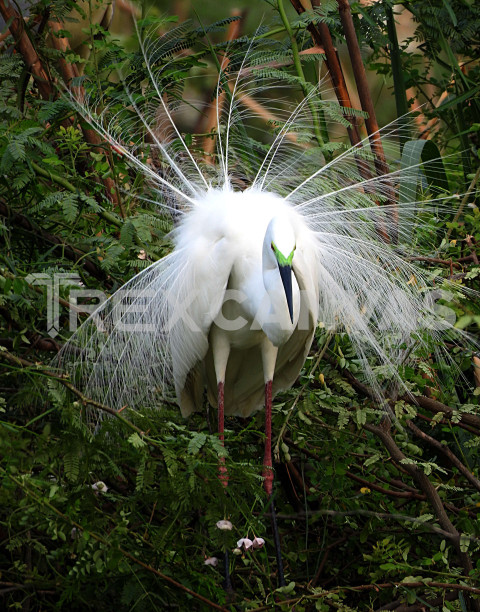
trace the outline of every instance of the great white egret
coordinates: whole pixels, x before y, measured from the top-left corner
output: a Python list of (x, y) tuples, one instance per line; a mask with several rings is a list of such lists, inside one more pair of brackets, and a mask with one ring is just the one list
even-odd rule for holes
[[(155, 402), (173, 386), (183, 416), (202, 407), (205, 387), (211, 405), (218, 408), (219, 437), (224, 438), (224, 414), (247, 416), (265, 406), (266, 435), (263, 473), (267, 496), (272, 493), (271, 422), (272, 397), (295, 382), (309, 351), (317, 324), (329, 328), (344, 327), (354, 344), (366, 379), (380, 392), (372, 363), (382, 364), (384, 377), (396, 376), (396, 365), (420, 338), (416, 333), (427, 328), (436, 334), (435, 313), (425, 291), (429, 281), (405, 255), (416, 251), (413, 228), (419, 206), (432, 219), (442, 209), (439, 201), (435, 208), (415, 202), (418, 167), (393, 166), (388, 175), (377, 176), (368, 140), (351, 149), (334, 146), (320, 150), (311, 144), (310, 134), (312, 105), (325, 117), (345, 123), (340, 107), (313, 94), (285, 115), (285, 105), (270, 95), (276, 129), (268, 145), (254, 141), (244, 127), (247, 98), (259, 93), (258, 80), (264, 83), (263, 93), (271, 87), (270, 71), (264, 74), (262, 60), (237, 62), (237, 75), (221, 73), (217, 92), (228, 93), (225, 105), (217, 105), (216, 167), (199, 161), (183, 138), (167, 101), (163, 78), (164, 60), (174, 64), (167, 42), (162, 41), (140, 44), (151, 83), (142, 82), (143, 103), (127, 79), (128, 105), (112, 117), (88, 109), (83, 103), (76, 106), (106, 139), (152, 183), (153, 201), (178, 222), (171, 235), (175, 249), (133, 278), (94, 313), (88, 323), (81, 327), (60, 357), (73, 361), (72, 371), (81, 371), (86, 394), (114, 407), (132, 406), (150, 398)], [(148, 135), (150, 157), (139, 153), (140, 141), (132, 138), (141, 131)], [(397, 204), (387, 200), (400, 182), (410, 188)], [(219, 477), (226, 487), (229, 477), (222, 458)], [(323, 156), (337, 150), (329, 162)], [(82, 350), (69, 350), (76, 341)], [(393, 152), (398, 155), (398, 144), (393, 141)], [(388, 236), (396, 234), (398, 241), (388, 241)], [(387, 137), (396, 127), (385, 128)], [(422, 238), (429, 234), (427, 223)]]
[(309, 229), (301, 215), (282, 198), (255, 188), (236, 193), (227, 183), (223, 189), (208, 191), (181, 223), (178, 230), (177, 252), (188, 261), (188, 273), (196, 284), (191, 286), (193, 302), (188, 312), (191, 327), (204, 331), (192, 333), (192, 340), (173, 360), (173, 378), (182, 413), (185, 417), (202, 404), (203, 389), (206, 383), (210, 403), (218, 407), (218, 424), (220, 437), (223, 441), (224, 414), (247, 416), (265, 405), (266, 438), (264, 462), (265, 489), (268, 495), (272, 493), (271, 432), (271, 397), (280, 390), (290, 387), (297, 378), (310, 348), (318, 316), (318, 297), (319, 291), (318, 258), (314, 233)]

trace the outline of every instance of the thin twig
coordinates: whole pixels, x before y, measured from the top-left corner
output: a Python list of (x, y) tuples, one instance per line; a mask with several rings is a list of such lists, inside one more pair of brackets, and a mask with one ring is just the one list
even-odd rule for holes
[(87, 532), (91, 538), (102, 544), (111, 548), (116, 548), (124, 556), (138, 565), (169, 583), (185, 592), (216, 610), (227, 612), (227, 609), (218, 605), (180, 583), (169, 576), (164, 574), (155, 568), (143, 562), (127, 551), (120, 546), (114, 547), (109, 540), (91, 531), (87, 531), (84, 526), (78, 523), (65, 514), (60, 511), (51, 503), (45, 499), (40, 497), (25, 485), (22, 481), (6, 471), (1, 466), (0, 469), (3, 474), (16, 484), (30, 497), (41, 506), (45, 506), (65, 521), (82, 532)]
[[(397, 445), (390, 432), (390, 424), (387, 418), (379, 426), (366, 423), (363, 427), (368, 431), (375, 434), (382, 442), (393, 459), (404, 467), (416, 484), (425, 494), (443, 530), (450, 534), (450, 538), (455, 546), (460, 563), (467, 576), (473, 569), (472, 561), (467, 553), (462, 551), (460, 542), (461, 538), (465, 536), (459, 532), (450, 520), (446, 512), (443, 504), (436, 489), (433, 485), (428, 477), (417, 465), (405, 462), (407, 458)], [(472, 608), (475, 612), (480, 612), (480, 602), (471, 600)]]
[(88, 274), (101, 281), (106, 282), (107, 286), (111, 286), (111, 282), (106, 277), (106, 273), (90, 259), (85, 256), (86, 254), (75, 247), (68, 245), (59, 237), (47, 232), (37, 225), (27, 217), (20, 213), (11, 211), (5, 202), (0, 199), (0, 215), (5, 217), (13, 224), (23, 228), (25, 230), (33, 233), (42, 240), (61, 247), (63, 256), (76, 263), (80, 261), (82, 266)]
[[(293, 412), (304, 391), (307, 387), (309, 383), (305, 383), (299, 390), (291, 407), (287, 415), (280, 431), (277, 437), (277, 441), (274, 448), (274, 453), (275, 461), (279, 461), (279, 447), (284, 435), (289, 419)], [(333, 336), (333, 332), (328, 332), (328, 333), (322, 348), (317, 354), (317, 358), (310, 372), (310, 377), (315, 372), (327, 349)]]
[[(469, 197), (476, 185), (480, 177), (480, 166), (479, 166), (461, 202), (457, 212), (452, 222), (454, 224), (456, 223), (462, 214), (465, 207), (468, 201)], [(446, 236), (447, 241), (453, 230), (453, 224), (448, 230)]]
[(119, 411), (93, 399), (86, 396), (71, 383), (69, 379), (62, 375), (43, 369), (42, 365), (28, 361), (11, 353), (7, 350), (3, 350), (5, 347), (0, 346), (0, 357), (13, 364), (22, 368), (27, 368), (30, 370), (35, 371), (39, 374), (56, 380), (68, 389), (81, 400), (84, 405), (89, 405), (116, 418), (129, 428), (139, 434), (146, 443), (158, 448), (162, 448), (162, 445), (155, 440), (146, 435), (144, 431), (135, 425), (130, 421), (121, 415)]
[[(480, 588), (472, 587), (462, 584), (448, 583), (444, 583), (433, 581), (417, 581), (413, 582), (394, 582), (369, 584), (353, 586), (339, 586), (321, 593), (305, 596), (305, 595), (287, 600), (281, 601), (282, 607), (291, 606), (290, 609), (296, 604), (301, 601), (327, 598), (331, 595), (341, 593), (346, 591), (361, 592), (373, 590), (378, 592), (380, 589), (404, 587), (409, 589), (414, 588), (436, 588), (456, 590), (468, 593), (480, 595)], [(264, 606), (258, 607), (250, 610), (250, 612), (261, 612), (272, 609), (271, 603)]]
[(416, 436), (435, 448), (444, 455), (453, 466), (457, 468), (462, 475), (480, 492), (480, 482), (470, 471), (454, 454), (448, 447), (419, 429), (411, 420), (407, 422), (407, 426)]

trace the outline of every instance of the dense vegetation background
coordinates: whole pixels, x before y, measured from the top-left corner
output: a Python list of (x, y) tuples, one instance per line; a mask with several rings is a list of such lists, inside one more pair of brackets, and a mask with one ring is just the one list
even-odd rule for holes
[[(168, 252), (171, 223), (139, 195), (148, 195), (148, 185), (76, 115), (67, 99), (57, 94), (63, 82), (77, 91), (92, 86), (123, 105), (116, 69), (118, 64), (138, 70), (139, 93), (145, 76), (129, 12), (161, 33), (184, 21), (156, 62), (175, 67), (162, 77), (174, 93), (181, 96), (185, 77), (206, 65), (214, 69), (216, 54), (225, 52), (233, 23), (239, 25), (237, 50), (245, 45), (263, 15), (262, 35), (278, 42), (278, 58), (315, 46), (311, 36), (327, 27), (339, 48), (349, 88), (354, 89), (337, 2), (328, 2), (299, 16), (292, 5), (283, 16), (276, 0), (247, 7), (246, 26), (209, 5), (188, 23), (189, 3), (127, 6), (119, 4), (111, 32), (76, 10), (72, 1), (36, 2), (23, 29), (11, 19), (0, 40), (0, 603), (3, 609), (141, 610), (234, 608), (314, 610), (480, 610), (480, 362), (469, 344), (446, 336), (444, 346), (454, 361), (447, 366), (435, 357), (441, 347), (425, 346), (401, 372), (412, 395), (390, 389), (387, 399), (399, 422), (381, 419), (382, 411), (363, 381), (345, 329), (332, 333), (319, 328), (312, 352), (295, 387), (276, 399), (273, 419), (276, 477), (275, 497), (288, 587), (278, 588), (267, 501), (261, 483), (263, 413), (248, 420), (229, 419), (226, 445), (230, 480), (227, 496), (216, 476), (219, 447), (212, 414), (201, 413), (184, 422), (174, 402), (139, 412), (127, 408), (93, 435), (84, 418), (85, 409), (104, 411), (109, 407), (94, 404), (51, 366), (51, 360), (69, 336), (69, 296), (78, 276), (86, 288), (110, 294), (141, 269)], [(352, 3), (353, 21), (377, 107), (394, 117), (407, 111), (414, 99), (425, 104), (417, 115), (420, 134), (436, 146), (445, 160), (452, 213), (437, 221), (438, 248), (420, 263), (440, 288), (446, 278), (458, 286), (479, 290), (480, 213), (478, 203), (480, 104), (478, 100), (480, 8), (467, 0), (410, 1), (396, 6), (385, 0), (374, 4)], [(325, 71), (324, 56), (280, 67), (290, 79), (292, 95), (299, 100)], [(222, 551), (234, 548), (238, 539), (255, 536), (266, 538), (264, 548), (230, 557), (234, 593), (223, 591)], [(478, 336), (479, 310), (474, 296), (447, 304), (455, 313), (458, 327)], [(215, 78), (205, 78), (199, 94), (208, 110), (214, 92)], [(79, 28), (89, 40), (91, 55), (72, 47)], [(218, 530), (219, 519), (231, 520), (232, 530)], [(50, 297), (59, 290), (57, 319)], [(8, 22), (8, 5), (1, 1), (0, 11)], [(197, 148), (209, 140), (192, 138)], [(324, 141), (326, 155), (336, 150)], [(216, 556), (218, 566), (203, 563)], [(426, 149), (416, 147), (418, 161)]]

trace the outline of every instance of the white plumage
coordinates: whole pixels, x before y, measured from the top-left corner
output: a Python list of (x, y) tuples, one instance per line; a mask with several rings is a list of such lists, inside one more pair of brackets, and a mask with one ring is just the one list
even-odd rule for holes
[[(273, 394), (294, 384), (308, 354), (317, 325), (347, 331), (357, 351), (358, 360), (368, 382), (380, 392), (374, 367), (381, 364), (384, 378), (397, 376), (397, 365), (419, 339), (418, 333), (432, 326), (435, 315), (426, 298), (427, 279), (404, 255), (417, 252), (413, 230), (420, 208), (432, 227), (442, 203), (387, 203), (387, 195), (398, 188), (399, 181), (417, 180), (417, 168), (399, 168), (398, 160), (387, 176), (376, 176), (368, 140), (333, 157), (329, 164), (307, 138), (310, 122), (304, 101), (284, 118), (268, 146), (254, 145), (242, 126), (248, 117), (241, 96), (256, 94), (253, 52), (251, 69), (245, 70), (246, 58), (232, 82), (230, 100), (225, 109), (218, 108), (217, 145), (218, 171), (196, 159), (183, 139), (166, 102), (166, 95), (148, 58), (160, 56), (161, 40), (153, 49), (142, 47), (151, 79), (149, 103), (142, 109), (128, 87), (131, 106), (107, 122), (108, 110), (99, 116), (76, 103), (77, 107), (105, 138), (150, 180), (155, 202), (180, 221), (172, 234), (174, 251), (130, 280), (81, 327), (61, 356), (81, 378), (86, 394), (116, 408), (150, 402), (157, 405), (173, 388), (184, 417), (202, 406), (205, 386), (210, 404), (217, 406), (218, 382), (225, 380), (225, 414), (246, 416), (263, 406), (264, 383), (273, 377)], [(147, 131), (152, 149), (169, 171), (159, 173), (130, 142), (133, 128)], [(292, 287), (288, 291), (278, 267), (290, 257)], [(324, 98), (315, 102), (326, 115), (343, 116)], [(240, 329), (224, 329), (232, 321), (245, 320)], [(385, 236), (398, 234), (398, 244), (386, 243)], [(169, 127), (159, 137), (159, 116)], [(285, 107), (283, 102), (274, 103), (277, 118)], [(124, 122), (126, 110), (138, 118)], [(271, 82), (264, 77), (264, 90), (271, 89)], [(289, 309), (286, 295), (290, 290), (292, 301)], [(387, 137), (396, 130), (386, 127)], [(82, 350), (70, 350), (76, 342)], [(393, 141), (394, 156), (399, 146)]]
[[(318, 316), (318, 289), (317, 250), (314, 235), (294, 208), (277, 196), (254, 189), (236, 193), (228, 187), (212, 191), (184, 219), (177, 231), (176, 251), (181, 255), (194, 279), (192, 303), (187, 310), (186, 329), (191, 322), (201, 331), (191, 333), (183, 327), (173, 330), (172, 346), (181, 348), (172, 360), (176, 392), (184, 417), (202, 404), (203, 382), (207, 383), (209, 401), (216, 406), (217, 380), (214, 364), (215, 352), (220, 369), (225, 366), (225, 414), (248, 416), (252, 411), (263, 407), (265, 379), (262, 362), (262, 346), (270, 343), (279, 349), (273, 380), (274, 393), (291, 386), (297, 377), (309, 350)], [(292, 264), (293, 323), (290, 317), (276, 258), (271, 248), (272, 241), (288, 255), (295, 248)]]

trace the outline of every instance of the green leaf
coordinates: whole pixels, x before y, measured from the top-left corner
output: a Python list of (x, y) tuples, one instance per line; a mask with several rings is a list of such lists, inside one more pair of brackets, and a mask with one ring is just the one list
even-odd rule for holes
[(142, 437), (136, 432), (135, 432), (129, 436), (128, 441), (135, 448), (140, 448), (145, 447), (146, 443)]
[(203, 433), (193, 433), (190, 441), (188, 445), (188, 453), (192, 455), (196, 455), (204, 445), (207, 439), (207, 435)]

